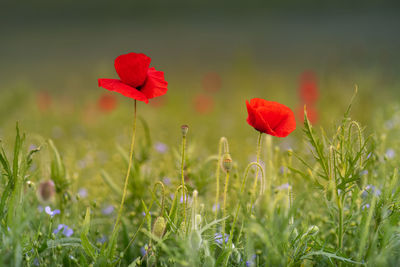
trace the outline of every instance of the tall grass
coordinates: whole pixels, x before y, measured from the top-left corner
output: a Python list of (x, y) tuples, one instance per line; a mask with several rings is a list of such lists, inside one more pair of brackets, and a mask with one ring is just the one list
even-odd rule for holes
[[(392, 147), (391, 153), (387, 153), (390, 133), (367, 135), (365, 129), (350, 117), (351, 104), (341, 121), (330, 129), (315, 129), (305, 115), (304, 122), (304, 149), (283, 151), (274, 145), (271, 136), (260, 136), (253, 149), (258, 158), (254, 162), (238, 163), (229, 151), (228, 140), (224, 137), (215, 145), (216, 153), (208, 158), (199, 158), (191, 144), (190, 131), (183, 134), (182, 147), (178, 147), (166, 164), (158, 160), (151, 162), (149, 131), (144, 120), (141, 125), (145, 130), (145, 137), (137, 137), (143, 140), (135, 149), (132, 165), (126, 150), (120, 147), (115, 149), (128, 169), (125, 204), (115, 225), (115, 212), (103, 212), (101, 204), (81, 196), (74, 186), (74, 174), (66, 162), (62, 152), (57, 149), (57, 142), (45, 141), (40, 148), (28, 149), (17, 124), (14, 146), (1, 143), (0, 167), (0, 263), (5, 266), (195, 266), (349, 266), (357, 265), (378, 266), (396, 266), (400, 264), (399, 207), (400, 193), (396, 153), (400, 152), (397, 147)], [(118, 204), (124, 192), (117, 174), (110, 170), (97, 169), (105, 183), (92, 185), (109, 187), (109, 194), (103, 198)], [(34, 166), (35, 161), (49, 169), (49, 178), (55, 183), (55, 198), (45, 203), (38, 195), (39, 182), (44, 179)], [(159, 177), (168, 173), (173, 182), (162, 181)], [(48, 206), (52, 211), (59, 209), (59, 214), (40, 210)], [(171, 164), (176, 172), (171, 174)]]

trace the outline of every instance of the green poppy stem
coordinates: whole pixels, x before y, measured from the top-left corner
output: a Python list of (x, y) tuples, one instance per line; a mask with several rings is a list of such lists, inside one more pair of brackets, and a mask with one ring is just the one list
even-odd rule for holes
[(124, 204), (127, 192), (128, 183), (132, 165), (132, 161), (134, 148), (136, 129), (136, 124), (137, 104), (137, 100), (134, 100), (134, 110), (133, 129), (131, 143), (130, 149), (129, 160), (128, 168), (125, 180), (122, 198), (121, 201), (117, 217), (114, 227), (113, 232), (113, 236), (121, 219)]
[[(253, 195), (254, 193), (253, 199), (251, 202), (250, 212), (252, 209), (253, 203), (255, 202), (256, 196), (257, 183), (258, 179), (259, 172), (259, 168), (257, 168), (253, 186)], [(257, 160), (256, 158), (258, 165), (260, 162), (261, 147), (262, 141), (262, 132), (259, 132), (258, 142), (257, 146), (257, 150), (256, 154)]]

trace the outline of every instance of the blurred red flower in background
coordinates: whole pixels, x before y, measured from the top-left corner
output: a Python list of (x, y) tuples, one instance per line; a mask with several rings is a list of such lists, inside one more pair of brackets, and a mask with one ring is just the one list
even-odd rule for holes
[(300, 98), (303, 103), (307, 105), (313, 105), (318, 99), (319, 95), (317, 83), (317, 79), (315, 73), (311, 71), (304, 71), (300, 77), (300, 83), (299, 92)]
[(98, 107), (101, 111), (105, 112), (109, 112), (113, 110), (117, 107), (117, 99), (114, 95), (103, 93), (98, 100)]
[(36, 94), (36, 102), (39, 110), (42, 111), (46, 111), (50, 108), (52, 101), (52, 99), (49, 93), (45, 91), (41, 91)]
[(214, 99), (211, 97), (205, 94), (197, 94), (193, 99), (194, 109), (195, 107), (196, 112), (200, 113), (201, 114), (206, 114), (212, 112), (212, 111), (214, 108)]
[(284, 105), (277, 102), (269, 101), (262, 99), (258, 98), (254, 98), (249, 101), (251, 102), (246, 101), (248, 116), (247, 120), (248, 124), (257, 130), (263, 133), (278, 137), (285, 137), (289, 134), (296, 129), (296, 122), (294, 114), (292, 110), (288, 107)]
[[(311, 124), (314, 124), (318, 122), (319, 117), (317, 109), (310, 105), (311, 106), (306, 106), (307, 117)], [(296, 111), (297, 116), (299, 121), (302, 122), (304, 121), (304, 106), (299, 106)]]
[(221, 78), (219, 74), (215, 72), (209, 72), (204, 75), (202, 82), (203, 89), (207, 92), (216, 92), (220, 90), (221, 86)]
[(111, 91), (115, 91), (127, 97), (148, 103), (149, 99), (163, 95), (168, 91), (167, 87), (168, 83), (164, 80), (164, 72), (155, 70), (155, 68), (150, 68), (151, 58), (141, 53), (129, 53), (118, 56), (115, 60), (114, 65), (117, 73), (120, 79), (98, 79), (98, 84), (99, 86)]

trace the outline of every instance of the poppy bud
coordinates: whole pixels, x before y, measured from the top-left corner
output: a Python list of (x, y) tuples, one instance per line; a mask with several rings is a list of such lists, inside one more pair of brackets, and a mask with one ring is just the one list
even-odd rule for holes
[(40, 200), (44, 202), (51, 201), (51, 200), (55, 194), (55, 185), (53, 181), (51, 180), (47, 180), (49, 181), (44, 181), (40, 182), (38, 189), (38, 196)]
[(182, 136), (185, 137), (186, 137), (188, 130), (189, 126), (187, 125), (183, 125), (181, 126)]
[(197, 231), (193, 231), (190, 236), (190, 240), (192, 248), (192, 249), (196, 251), (200, 248), (202, 240), (200, 233)]
[(159, 218), (158, 216), (153, 226), (153, 229), (152, 234), (157, 237), (160, 238), (164, 235), (164, 232), (166, 227), (166, 223), (164, 218), (160, 216)]
[(223, 155), (222, 164), (222, 166), (225, 171), (225, 172), (229, 172), (232, 168), (232, 161), (231, 157), (229, 153), (227, 153)]

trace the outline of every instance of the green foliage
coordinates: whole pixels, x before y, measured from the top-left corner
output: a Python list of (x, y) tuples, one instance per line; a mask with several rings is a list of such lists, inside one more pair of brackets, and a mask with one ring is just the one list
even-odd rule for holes
[[(273, 144), (273, 139), (267, 137), (261, 150), (261, 162), (240, 162), (237, 155), (229, 150), (226, 138), (215, 144), (216, 155), (202, 155), (196, 153), (199, 148), (187, 133), (187, 150), (183, 161), (178, 137), (176, 141), (176, 149), (162, 156), (153, 153), (150, 129), (142, 119), (143, 134), (135, 150), (126, 202), (120, 223), (113, 232), (116, 212), (105, 209), (105, 203), (116, 207), (122, 196), (122, 176), (129, 162), (128, 154), (122, 146), (117, 145), (111, 153), (110, 164), (96, 164), (93, 172), (99, 179), (87, 188), (91, 190), (101, 189), (104, 195), (96, 199), (78, 194), (78, 179), (85, 179), (84, 172), (76, 168), (76, 161), (67, 148), (57, 148), (55, 143), (62, 145), (61, 140), (49, 141), (41, 153), (34, 157), (39, 148), (26, 150), (26, 139), (17, 126), (14, 147), (0, 146), (0, 265), (12, 266), (214, 266), (399, 266), (400, 239), (398, 228), (400, 220), (400, 191), (398, 175), (398, 158), (387, 154), (387, 145), (396, 144), (397, 131), (393, 137), (389, 131), (367, 135), (366, 130), (350, 118), (350, 106), (344, 117), (334, 128), (316, 130), (305, 115), (304, 124), (305, 147), (300, 144), (286, 153)], [(228, 151), (233, 156), (227, 193), (227, 208), (226, 217), (218, 207), (222, 202), (225, 177), (220, 169), (223, 158)], [(55, 183), (56, 197), (52, 202), (42, 202), (37, 196), (40, 181), (50, 179)], [(37, 210), (38, 206), (49, 207), (51, 212), (60, 209), (60, 214)], [(181, 184), (182, 161), (185, 186)], [(216, 177), (219, 177), (219, 191), (216, 190)], [(399, 154), (398, 146), (391, 146)], [(183, 202), (187, 198), (186, 211)], [(66, 229), (74, 229), (72, 234)]]

